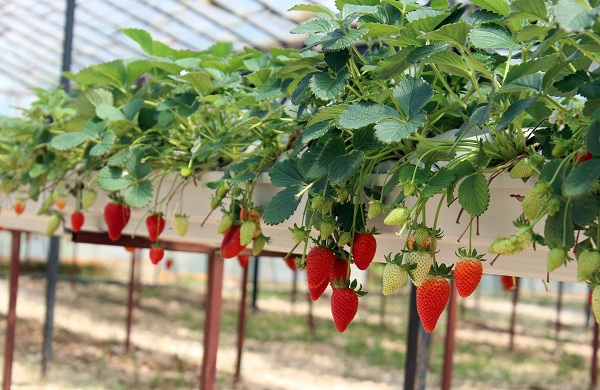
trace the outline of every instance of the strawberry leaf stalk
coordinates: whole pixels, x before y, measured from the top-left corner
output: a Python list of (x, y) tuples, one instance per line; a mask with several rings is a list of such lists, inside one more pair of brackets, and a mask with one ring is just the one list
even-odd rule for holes
[(333, 291), (331, 297), (331, 310), (335, 326), (340, 333), (345, 331), (356, 315), (358, 309), (359, 301), (358, 297), (366, 294), (366, 292), (362, 291), (362, 285), (356, 290), (358, 282), (354, 280), (350, 283), (337, 280), (333, 282)]
[(440, 316), (448, 302), (450, 297), (451, 291), (450, 285), (447, 278), (451, 278), (450, 272), (453, 266), (447, 266), (443, 264), (439, 265), (435, 261), (430, 273), (422, 284), (417, 289), (416, 299), (417, 301), (417, 310), (423, 324), (424, 328), (427, 333), (432, 333), (436, 326)]
[(416, 268), (416, 264), (402, 264), (402, 254), (396, 254), (392, 260), (391, 253), (387, 256), (385, 256), (386, 264), (383, 271), (382, 290), (383, 295), (390, 295), (396, 291), (405, 284), (409, 276), (408, 271)]
[(479, 285), (483, 272), (483, 268), (482, 263), (483, 259), (483, 255), (479, 255), (475, 249), (468, 251), (464, 248), (459, 248), (456, 254), (459, 258), (455, 264), (454, 277), (458, 293), (462, 297), (467, 297), (471, 295)]

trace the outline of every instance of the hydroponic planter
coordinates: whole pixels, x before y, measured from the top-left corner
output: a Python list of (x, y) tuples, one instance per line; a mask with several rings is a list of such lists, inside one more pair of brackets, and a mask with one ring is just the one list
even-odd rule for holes
[[(171, 201), (165, 213), (167, 224), (161, 238), (174, 241), (197, 242), (210, 246), (219, 247), (223, 236), (216, 232), (222, 214), (216, 209), (210, 216), (210, 199), (214, 191), (203, 186), (203, 183), (219, 179), (223, 172), (207, 172), (198, 179), (196, 183), (187, 186), (181, 199), (183, 213), (188, 214), (190, 219), (190, 227), (186, 237), (180, 238), (172, 227), (173, 214), (180, 209), (175, 200)], [(489, 208), (479, 219), (479, 235), (473, 235), (472, 246), (484, 254), (492, 240), (499, 235), (508, 236), (517, 230), (512, 223), (522, 212), (520, 203), (512, 194), (525, 195), (531, 185), (520, 180), (511, 179), (508, 175), (500, 175), (490, 185), (491, 200)], [(538, 246), (537, 250), (527, 249), (517, 255), (501, 256), (493, 265), (489, 264), (495, 255), (487, 255), (483, 271), (488, 274), (505, 275), (542, 279), (546, 279), (546, 260), (547, 248)], [(460, 247), (469, 247), (468, 231), (458, 243), (460, 236), (467, 227), (470, 216), (464, 212), (459, 224), (455, 223), (461, 207), (457, 201), (448, 207), (443, 204), (437, 225), (445, 234), (439, 242), (437, 260), (450, 265), (456, 260), (455, 252)], [(19, 216), (12, 211), (5, 211), (0, 216), (0, 225), (8, 229), (44, 233), (49, 217), (35, 215), (40, 204), (29, 201), (25, 213)], [(301, 224), (304, 201), (291, 218), (279, 225), (273, 226), (262, 224), (264, 234), (272, 239), (264, 250), (287, 253), (294, 245), (289, 229), (294, 223)], [(375, 261), (384, 261), (384, 256), (390, 253), (396, 253), (403, 249), (406, 238), (406, 233), (399, 237), (397, 227), (383, 225), (383, 215), (367, 223), (369, 228), (375, 226), (381, 234), (377, 236), (378, 247)], [(85, 213), (84, 231), (106, 232), (103, 216), (103, 209), (109, 198), (99, 190), (96, 204)], [(261, 174), (254, 190), (253, 200), (257, 206), (264, 206), (282, 189), (271, 186), (268, 174)], [(147, 209), (132, 209), (131, 218), (122, 235), (147, 236), (144, 221)], [(577, 282), (575, 262), (561, 268), (550, 274), (550, 280)], [(427, 208), (427, 222), (431, 227), (440, 196), (430, 198)], [(71, 229), (70, 218), (74, 204), (68, 204), (63, 211), (66, 229)], [(173, 180), (181, 180), (174, 174), (163, 182), (160, 198), (172, 184)], [(300, 254), (304, 248), (301, 244), (294, 252)], [(62, 227), (55, 234), (66, 233)], [(543, 220), (537, 226), (543, 229)], [(68, 202), (75, 202), (72, 197)]]

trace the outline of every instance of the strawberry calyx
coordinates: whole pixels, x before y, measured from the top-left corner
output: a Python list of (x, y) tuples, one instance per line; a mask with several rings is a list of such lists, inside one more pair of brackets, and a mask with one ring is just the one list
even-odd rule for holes
[(463, 247), (460, 247), (455, 253), (457, 257), (461, 258), (470, 259), (481, 261), (485, 261), (487, 260), (483, 259), (484, 254), (478, 254), (476, 250), (474, 248), (470, 251)]
[(403, 263), (403, 254), (401, 253), (396, 253), (392, 259), (392, 253), (388, 254), (390, 255), (384, 255), (384, 260), (385, 258), (386, 263), (393, 264), (394, 264), (408, 271), (414, 270), (417, 266), (417, 264), (415, 263)]
[(452, 279), (453, 277), (452, 273), (451, 272), (454, 266), (454, 264), (447, 266), (446, 264), (442, 263), (438, 263), (438, 262), (434, 260), (433, 264), (429, 272), (429, 275), (434, 276), (439, 276), (443, 277), (447, 279)]
[(367, 294), (368, 292), (362, 290), (363, 287), (362, 284), (358, 284), (357, 279), (350, 280), (346, 278), (334, 278), (331, 282), (332, 287), (335, 289), (347, 289), (351, 290), (355, 292), (357, 296), (361, 297)]

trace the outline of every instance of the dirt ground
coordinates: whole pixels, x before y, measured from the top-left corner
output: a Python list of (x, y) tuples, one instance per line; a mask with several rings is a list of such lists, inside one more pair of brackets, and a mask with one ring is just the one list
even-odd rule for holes
[[(46, 380), (40, 378), (42, 331), (45, 308), (45, 279), (38, 277), (22, 276), (19, 281), (18, 319), (13, 380), (13, 390), (95, 389), (194, 389), (199, 387), (198, 375), (202, 357), (203, 285), (180, 287), (164, 286), (142, 295), (140, 306), (135, 309), (132, 339), (132, 354), (124, 355), (124, 349), (127, 285), (115, 283), (80, 283), (73, 289), (67, 280), (58, 283), (53, 362)], [(403, 362), (398, 362), (396, 369), (369, 364), (363, 359), (344, 355), (332, 345), (298, 339), (268, 341), (249, 338), (245, 343), (241, 383), (234, 384), (233, 377), (236, 355), (235, 316), (223, 316), (218, 356), (218, 389), (230, 390), (360, 389), (383, 390), (403, 388)], [(488, 363), (492, 365), (509, 365), (508, 371), (518, 371), (523, 378), (540, 377), (525, 384), (513, 379), (506, 381), (506, 386), (490, 385), (459, 377), (454, 380), (453, 389), (501, 388), (512, 389), (542, 389), (587, 388), (587, 366), (578, 368), (576, 373), (567, 365), (563, 383), (544, 382), (544, 367), (517, 356), (512, 361), (502, 357)], [(580, 331), (585, 320), (583, 311), (565, 309), (562, 317), (564, 340), (560, 345), (560, 353), (588, 362), (591, 355), (590, 333)], [(473, 325), (466, 320), (456, 331), (457, 340), (467, 340), (504, 350), (508, 342), (508, 334), (490, 326)], [(536, 328), (521, 320), (516, 342), (524, 357), (526, 351), (545, 350), (551, 356), (556, 353), (557, 343), (540, 330), (525, 333), (521, 327)], [(551, 308), (522, 302), (518, 310), (534, 324), (552, 322), (556, 312)], [(270, 312), (283, 319), (291, 313), (290, 301), (278, 296), (266, 296), (259, 301), (261, 311)], [(8, 282), (0, 278), (0, 334), (4, 334), (6, 323)], [(228, 281), (225, 287), (225, 308), (234, 313), (237, 306), (237, 281)], [(507, 301), (485, 302), (485, 308), (496, 316), (509, 316), (511, 304)], [(317, 318), (330, 321), (327, 304), (314, 305), (314, 313)], [(362, 314), (362, 320), (373, 323), (373, 332), (377, 332), (378, 314)], [(474, 355), (456, 350), (455, 362), (481, 358)], [(304, 315), (308, 309), (306, 302), (297, 302), (292, 310), (295, 315)], [(403, 351), (406, 345), (396, 339), (385, 342), (387, 348)], [(439, 388), (439, 374), (428, 379), (428, 388)], [(400, 326), (400, 320), (390, 314), (387, 327)], [(465, 303), (465, 308), (473, 310), (483, 303), (472, 300)], [(443, 343), (443, 333), (436, 330), (434, 341), (439, 344)], [(4, 337), (0, 337), (0, 346), (3, 350)]]

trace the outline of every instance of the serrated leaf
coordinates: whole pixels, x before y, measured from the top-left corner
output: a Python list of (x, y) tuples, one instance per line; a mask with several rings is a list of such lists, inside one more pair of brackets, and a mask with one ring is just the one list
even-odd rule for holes
[(427, 45), (418, 47), (410, 52), (407, 58), (410, 63), (417, 63), (435, 54), (444, 51), (449, 45), (449, 43), (435, 43)]
[(545, 72), (546, 71), (556, 64), (559, 54), (555, 53), (547, 56), (541, 57), (523, 62), (520, 64), (512, 66), (507, 74), (505, 79), (505, 83), (509, 83), (523, 76), (530, 74), (534, 74), (541, 71)]
[(472, 0), (472, 3), (484, 9), (495, 13), (504, 16), (509, 16), (509, 2), (505, 0)]
[(302, 188), (298, 186), (292, 186), (282, 190), (273, 197), (266, 206), (263, 216), (264, 222), (268, 225), (275, 225), (283, 222), (293, 215), (301, 201), (301, 197), (296, 198), (296, 194), (300, 192)]
[(256, 180), (257, 176), (257, 174), (253, 172), (246, 172), (229, 180), (233, 184), (238, 184), (238, 185), (247, 183), (250, 181)]
[(205, 72), (189, 72), (179, 76), (177, 78), (183, 80), (195, 89), (201, 95), (205, 95), (210, 88), (212, 80), (210, 75)]
[(524, 89), (528, 89), (537, 92), (541, 92), (543, 84), (543, 74), (536, 73), (520, 77), (512, 82), (504, 84), (499, 90), (499, 92), (504, 93), (514, 92), (516, 91), (520, 92)]
[(407, 117), (409, 117), (418, 112), (430, 101), (433, 95), (433, 90), (427, 82), (421, 79), (414, 77), (405, 77), (393, 90), (393, 95), (396, 100)]
[(143, 180), (139, 182), (134, 184), (125, 191), (124, 199), (125, 203), (132, 207), (138, 208), (142, 208), (147, 206), (151, 202), (153, 190), (152, 183), (150, 180)]
[(170, 110), (166, 110), (160, 112), (157, 117), (157, 121), (160, 126), (165, 127), (169, 126), (175, 119), (176, 118), (175, 114), (171, 111)]
[(324, 121), (318, 122), (306, 127), (302, 133), (301, 138), (302, 143), (307, 143), (311, 141), (319, 138), (324, 135), (329, 131), (330, 127), (330, 120), (326, 120)]
[(103, 89), (96, 88), (84, 91), (78, 95), (77, 100), (77, 105), (78, 113), (87, 117), (91, 117), (96, 115), (96, 109), (99, 105), (104, 104), (113, 105), (113, 96), (111, 92), (107, 90)]
[(338, 26), (334, 21), (325, 19), (318, 18), (309, 21), (290, 30), (290, 34), (306, 34), (327, 33), (335, 30)]
[(485, 177), (481, 172), (478, 172), (464, 179), (459, 186), (458, 191), (458, 199), (460, 204), (470, 215), (477, 216), (483, 214), (489, 205), (490, 195), (487, 181)]
[(586, 135), (587, 145), (587, 149), (594, 155), (600, 156), (600, 121), (595, 121), (590, 126), (588, 130)]
[(453, 52), (443, 51), (445, 52), (440, 52), (433, 55), (428, 59), (429, 62), (436, 65), (440, 71), (450, 74), (456, 75), (467, 78), (471, 78), (471, 74), (469, 69), (465, 63), (463, 58), (459, 55)]
[(327, 74), (322, 72), (314, 74), (310, 81), (309, 86), (316, 97), (323, 100), (331, 100), (337, 97), (343, 93), (347, 83), (347, 81), (351, 73), (345, 70), (338, 73), (334, 79)]
[(363, 231), (365, 228), (365, 207), (363, 203), (359, 208), (359, 212), (355, 213), (355, 209), (356, 205), (350, 202), (345, 202), (347, 203), (337, 205), (334, 210), (334, 214), (337, 218), (337, 222), (344, 230), (348, 231), (352, 231), (353, 226), (355, 231)]
[(362, 164), (364, 156), (364, 152), (359, 150), (355, 150), (348, 154), (337, 157), (331, 163), (329, 167), (329, 177), (331, 182), (335, 184), (343, 183), (351, 177), (360, 166)]
[(134, 98), (126, 104), (124, 105), (122, 109), (123, 113), (127, 119), (132, 120), (137, 112), (145, 105), (144, 100), (139, 98)]
[(472, 45), (480, 49), (494, 49), (501, 50), (520, 49), (521, 47), (512, 37), (505, 27), (494, 23), (487, 23), (476, 27), (471, 30), (468, 35)]
[(537, 96), (535, 97), (527, 98), (519, 100), (511, 104), (498, 121), (496, 125), (496, 131), (502, 130), (503, 128), (507, 126), (516, 118), (522, 113), (531, 107), (537, 100)]
[(67, 150), (78, 146), (82, 144), (90, 138), (87, 134), (80, 132), (71, 132), (67, 133), (60, 134), (52, 138), (50, 145), (53, 148), (59, 150)]
[(574, 32), (582, 31), (591, 26), (595, 21), (600, 9), (591, 7), (587, 0), (560, 0), (552, 7), (556, 22), (567, 32)]
[(391, 107), (383, 104), (370, 101), (360, 101), (360, 102), (349, 105), (338, 118), (338, 126), (343, 129), (354, 130), (369, 125), (387, 118), (394, 117), (400, 118), (401, 117), (399, 113)]
[(106, 104), (100, 104), (96, 109), (96, 115), (101, 119), (112, 121), (125, 120), (127, 119), (123, 112), (117, 108), (113, 106)]
[(343, 49), (351, 46), (356, 41), (362, 38), (368, 31), (367, 29), (361, 28), (362, 29), (352, 30), (347, 33), (341, 29), (337, 29), (327, 35), (318, 42), (323, 45), (322, 46), (323, 51), (334, 51)]
[(358, 129), (353, 132), (352, 146), (356, 149), (366, 151), (368, 150), (379, 149), (385, 146), (385, 145), (376, 139), (374, 132), (371, 128), (366, 127), (364, 128)]
[(306, 12), (323, 13), (327, 14), (333, 18), (335, 16), (332, 11), (328, 8), (324, 6), (313, 4), (298, 4), (289, 9), (289, 11), (302, 11)]
[(510, 14), (509, 18), (527, 19), (531, 21), (537, 20), (541, 20), (548, 21), (548, 11), (544, 0), (514, 0), (510, 5)]
[(378, 122), (375, 126), (375, 134), (378, 140), (387, 144), (401, 141), (413, 134), (425, 123), (426, 116), (424, 111), (420, 111), (410, 117), (408, 121), (404, 122), (401, 118), (395, 119), (386, 119)]
[(111, 131), (106, 131), (102, 136), (101, 142), (95, 145), (91, 148), (89, 152), (91, 156), (100, 156), (105, 154), (110, 151), (116, 139), (116, 134)]
[(368, 22), (360, 25), (360, 27), (368, 30), (367, 35), (366, 33), (365, 38), (378, 39), (385, 36), (390, 36), (397, 35), (401, 31), (400, 28), (388, 24), (371, 22)]
[(259, 87), (266, 83), (271, 79), (271, 75), (272, 73), (271, 69), (265, 68), (266, 69), (261, 69), (246, 75), (246, 77), (254, 86)]
[(327, 65), (334, 73), (338, 73), (346, 67), (346, 65), (351, 57), (351, 54), (349, 50), (345, 49), (346, 50), (333, 51), (324, 53), (324, 59)]
[(562, 204), (558, 212), (555, 215), (547, 217), (544, 228), (544, 237), (548, 245), (552, 247), (560, 246), (571, 247), (574, 245), (574, 226), (572, 218), (571, 208), (566, 209), (566, 204)]
[(330, 106), (321, 109), (314, 115), (311, 117), (307, 123), (307, 127), (315, 124), (318, 122), (329, 120), (337, 120), (339, 116), (348, 108), (348, 104), (338, 104)]
[(141, 149), (136, 149), (131, 151), (130, 155), (125, 164), (127, 170), (134, 178), (141, 179), (145, 177), (149, 174), (151, 170), (151, 164), (147, 161), (143, 161), (144, 153)]
[(275, 164), (270, 170), (269, 173), (271, 184), (276, 187), (287, 187), (299, 185), (304, 185), (304, 179), (298, 168), (296, 160), (285, 160)]
[(451, 42), (461, 46), (465, 45), (467, 35), (472, 28), (473, 27), (462, 21), (457, 23), (447, 24), (436, 30), (427, 33), (419, 37), (421, 39), (426, 39), (434, 41), (445, 42)]
[(585, 225), (592, 224), (600, 213), (600, 199), (596, 196), (591, 194), (587, 195), (587, 194), (573, 199), (572, 204), (572, 210), (573, 220), (576, 224), (581, 225)]
[(116, 167), (106, 166), (99, 171), (97, 176), (98, 184), (102, 189), (108, 192), (113, 192), (118, 191), (134, 183), (130, 176), (126, 175), (126, 173), (123, 169)]
[(561, 92), (566, 93), (578, 88), (583, 84), (589, 82), (590, 80), (589, 76), (587, 72), (582, 70), (579, 70), (574, 73), (570, 74), (558, 81), (554, 82), (554, 86)]
[(299, 161), (298, 167), (303, 175), (309, 180), (317, 179), (327, 174), (330, 165), (336, 158), (345, 154), (345, 148), (343, 140), (339, 137), (335, 137), (316, 144), (305, 153)]
[(471, 25), (476, 25), (489, 22), (496, 20), (503, 20), (506, 18), (499, 14), (486, 10), (482, 9), (478, 9), (473, 12), (469, 13), (465, 18), (465, 22)]
[(471, 115), (461, 126), (456, 134), (456, 140), (457, 142), (469, 132), (472, 128), (482, 126), (486, 122), (490, 115), (491, 111), (491, 104), (486, 104), (476, 108)]
[(587, 192), (592, 185), (597, 182), (600, 177), (600, 159), (591, 159), (581, 163), (572, 171), (567, 176), (563, 184), (563, 192), (565, 196), (570, 196), (574, 197), (582, 195)]

